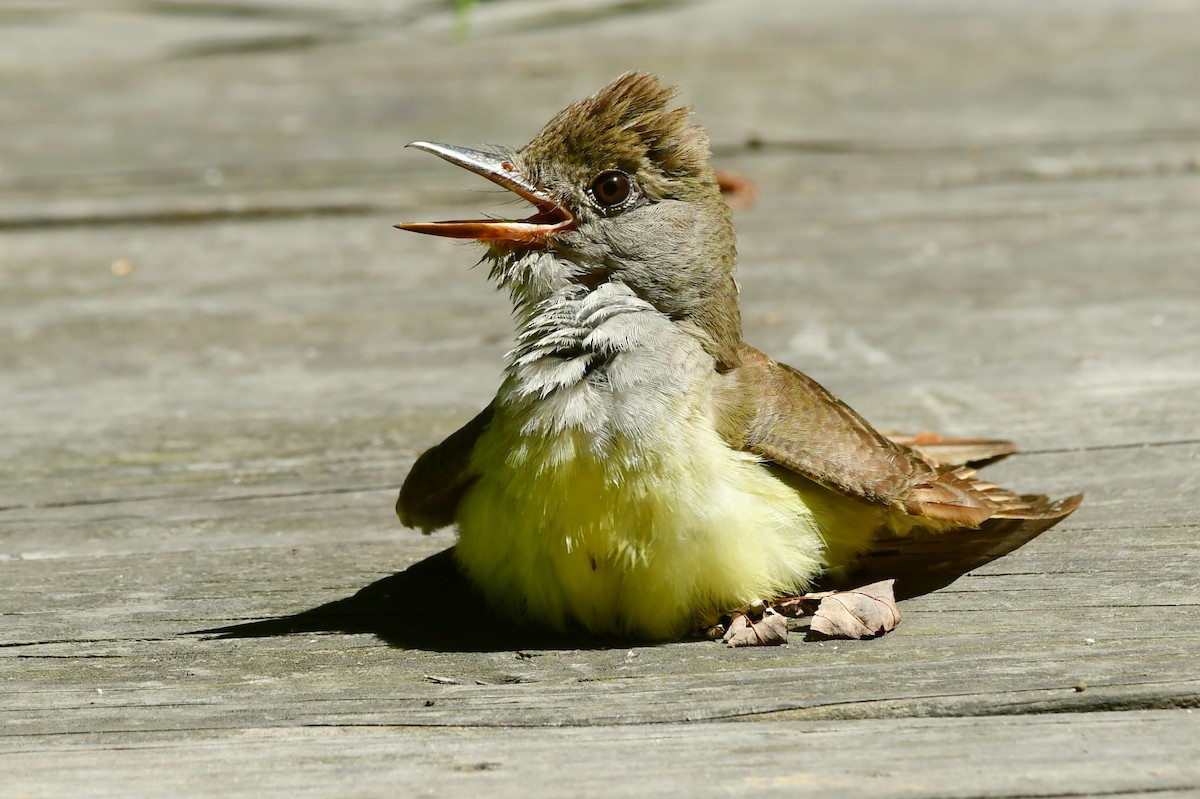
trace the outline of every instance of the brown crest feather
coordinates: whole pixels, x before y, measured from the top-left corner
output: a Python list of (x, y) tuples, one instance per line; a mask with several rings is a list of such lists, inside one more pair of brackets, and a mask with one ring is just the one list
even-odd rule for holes
[(708, 138), (701, 127), (690, 125), (691, 107), (668, 108), (678, 91), (673, 87), (664, 86), (655, 76), (632, 72), (624, 74), (596, 94), (569, 106), (555, 116), (520, 152), (522, 159), (536, 169), (538, 163), (552, 159), (559, 165), (576, 166), (588, 170), (600, 168), (620, 168), (630, 173), (645, 172), (652, 166), (665, 177), (664, 196), (683, 191), (698, 177), (716, 184), (711, 164)]

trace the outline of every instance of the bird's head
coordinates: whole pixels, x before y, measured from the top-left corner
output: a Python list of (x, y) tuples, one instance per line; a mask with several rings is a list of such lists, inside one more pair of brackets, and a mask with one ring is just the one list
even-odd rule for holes
[(607, 281), (620, 281), (667, 316), (692, 329), (719, 362), (732, 363), (740, 337), (733, 225), (710, 162), (709, 140), (701, 128), (691, 125), (689, 107), (669, 108), (676, 91), (648, 75), (629, 72), (594, 95), (562, 110), (524, 148), (486, 151), (422, 142), (410, 144), (472, 171), (517, 194), (535, 207), (535, 213), (524, 220), (487, 219), (403, 224), (396, 227), (422, 233), (479, 240), (487, 243), (494, 276), (510, 290), (518, 307), (530, 308), (571, 283), (591, 289)]

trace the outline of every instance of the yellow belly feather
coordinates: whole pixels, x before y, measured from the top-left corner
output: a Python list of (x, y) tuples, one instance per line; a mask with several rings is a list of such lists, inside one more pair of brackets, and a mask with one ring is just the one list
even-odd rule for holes
[(460, 504), (458, 558), (472, 580), (498, 605), (516, 617), (560, 629), (577, 623), (596, 633), (626, 633), (658, 639), (677, 637), (750, 600), (804, 590), (823, 567), (823, 543), (812, 511), (797, 490), (775, 476), (753, 456), (732, 450), (717, 436), (711, 417), (694, 403), (683, 400), (676, 416), (635, 442), (617, 439), (599, 442), (572, 427), (550, 435), (523, 435), (521, 421), (500, 409), (473, 451), (473, 467), (480, 476)]

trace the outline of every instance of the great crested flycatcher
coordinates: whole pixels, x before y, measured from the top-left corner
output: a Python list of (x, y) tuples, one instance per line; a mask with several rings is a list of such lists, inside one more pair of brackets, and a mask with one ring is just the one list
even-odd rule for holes
[(984, 542), (986, 560), (1013, 549), (1074, 511), (1081, 499), (1020, 496), (977, 479), (971, 467), (1016, 451), (1008, 442), (886, 437), (810, 378), (742, 341), (733, 225), (711, 165), (708, 138), (689, 121), (690, 108), (669, 108), (675, 92), (650, 75), (631, 73), (557, 114), (529, 144), (517, 150), (483, 151), (422, 142), (410, 144), (487, 178), (531, 203), (536, 212), (523, 221), (481, 220), (402, 224), (404, 230), (484, 241), (492, 278), (512, 296), (518, 338), (496, 398), (477, 417), (418, 459), (401, 490), (396, 509), (403, 524), (427, 531), (458, 523), (456, 557), (465, 574), (494, 604), (521, 620), (558, 628), (580, 625), (590, 631), (662, 639), (679, 637), (748, 602), (804, 591), (818, 577), (843, 574), (874, 551), (920, 541), (934, 559), (954, 550), (958, 536)]

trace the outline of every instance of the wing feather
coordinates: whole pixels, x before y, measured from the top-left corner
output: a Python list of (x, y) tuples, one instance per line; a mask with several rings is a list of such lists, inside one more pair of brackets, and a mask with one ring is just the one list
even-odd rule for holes
[(404, 526), (419, 528), (426, 533), (454, 523), (459, 502), (467, 489), (477, 477), (470, 467), (471, 454), (480, 435), (490, 423), (494, 412), (494, 401), (469, 422), (442, 442), (419, 456), (409, 473), (400, 491), (396, 506), (396, 512)]
[[(741, 365), (729, 374), (728, 389), (750, 405), (730, 416), (743, 422), (727, 438), (731, 444), (852, 498), (898, 511), (942, 529), (951, 526), (976, 528), (989, 518), (1044, 518), (1045, 497), (1022, 497), (977, 478), (973, 466), (991, 462), (1017, 451), (1015, 445), (1007, 441), (947, 438), (931, 433), (884, 436), (812, 378), (747, 346), (741, 351)], [(726, 403), (736, 403), (738, 398), (726, 398)]]

